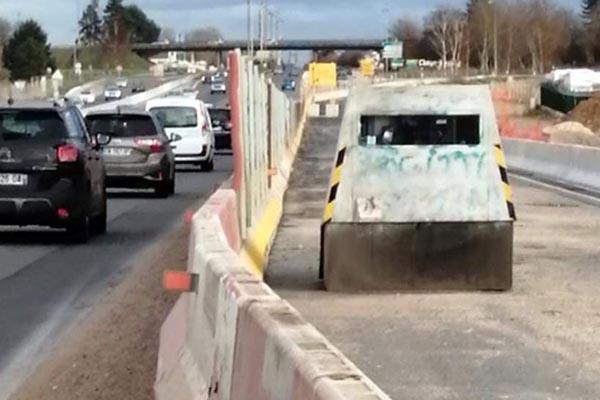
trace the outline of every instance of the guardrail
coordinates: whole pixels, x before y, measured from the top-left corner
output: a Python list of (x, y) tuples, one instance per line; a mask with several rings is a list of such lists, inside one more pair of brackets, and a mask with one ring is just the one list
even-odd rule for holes
[(502, 138), (503, 143), (509, 171), (524, 173), (549, 181), (567, 185), (571, 187), (575, 186), (587, 190), (600, 193), (600, 176), (597, 171), (600, 164), (600, 148), (574, 145), (556, 144), (527, 140)]

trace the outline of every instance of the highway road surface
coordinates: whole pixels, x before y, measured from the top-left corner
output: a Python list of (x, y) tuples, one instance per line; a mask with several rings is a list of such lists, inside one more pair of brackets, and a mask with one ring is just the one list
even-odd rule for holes
[[(157, 241), (177, 223), (182, 221), (185, 211), (208, 197), (231, 174), (231, 156), (217, 156), (215, 171), (210, 173), (201, 172), (196, 168), (184, 169), (178, 167), (176, 182), (176, 195), (168, 199), (157, 199), (151, 191), (110, 190), (108, 231), (106, 235), (95, 237), (90, 243), (83, 245), (67, 244), (64, 232), (45, 229), (0, 228), (0, 399), (4, 399), (41, 360), (52, 345), (71, 323), (85, 314), (115, 281), (120, 281), (135, 258)], [(200, 94), (203, 99), (221, 105), (226, 103), (226, 96), (220, 95), (211, 96), (209, 85), (201, 85)]]

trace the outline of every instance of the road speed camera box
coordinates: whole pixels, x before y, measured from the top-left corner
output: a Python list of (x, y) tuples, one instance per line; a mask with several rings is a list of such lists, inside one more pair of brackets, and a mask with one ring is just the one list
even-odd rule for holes
[(310, 82), (311, 86), (322, 86), (333, 87), (337, 86), (337, 69), (335, 63), (311, 63), (309, 66), (309, 74)]
[(464, 290), (468, 289), (507, 290), (512, 286), (512, 248), (514, 209), (492, 101), (488, 87), (483, 85), (450, 85), (417, 86), (407, 87), (357, 87), (350, 95), (341, 127), (338, 146), (323, 220), (322, 239), (322, 276), (329, 291), (407, 290)]

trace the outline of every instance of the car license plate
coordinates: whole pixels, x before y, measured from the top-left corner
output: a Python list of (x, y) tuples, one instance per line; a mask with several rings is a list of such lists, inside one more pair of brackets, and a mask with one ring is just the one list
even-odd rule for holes
[(127, 156), (131, 155), (131, 149), (125, 148), (105, 148), (104, 150), (104, 154), (108, 156)]
[(12, 174), (2, 173), (0, 176), (0, 186), (26, 186), (28, 182), (28, 176), (23, 174)]

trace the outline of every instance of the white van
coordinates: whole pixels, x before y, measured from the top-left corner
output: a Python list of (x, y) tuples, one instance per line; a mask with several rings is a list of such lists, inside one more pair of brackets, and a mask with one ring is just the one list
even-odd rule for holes
[(178, 135), (182, 138), (172, 143), (176, 163), (200, 165), (203, 171), (212, 171), (214, 166), (215, 140), (211, 120), (205, 104), (200, 100), (188, 97), (181, 96), (179, 97), (168, 97), (150, 100), (146, 103), (146, 110), (155, 115), (163, 127), (168, 136)]

